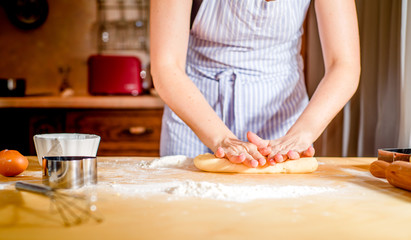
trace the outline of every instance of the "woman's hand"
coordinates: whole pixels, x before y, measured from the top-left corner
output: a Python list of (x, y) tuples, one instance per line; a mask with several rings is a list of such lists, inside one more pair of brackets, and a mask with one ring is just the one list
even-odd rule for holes
[(242, 163), (247, 166), (254, 168), (258, 166), (258, 165), (263, 166), (266, 164), (266, 158), (259, 152), (257, 147), (255, 144), (248, 142), (244, 142), (240, 140), (233, 138), (227, 138), (222, 141), (220, 145), (215, 152), (215, 156), (219, 158), (227, 158), (230, 162), (235, 163)]
[(301, 157), (313, 157), (315, 153), (314, 149), (311, 145), (312, 143), (306, 140), (302, 136), (298, 135), (286, 135), (282, 137), (275, 140), (265, 140), (261, 138), (253, 132), (248, 132), (247, 137), (250, 142), (256, 145), (258, 150), (262, 155), (267, 156), (267, 160), (270, 165), (277, 163), (283, 162), (289, 159), (292, 160), (298, 159)]

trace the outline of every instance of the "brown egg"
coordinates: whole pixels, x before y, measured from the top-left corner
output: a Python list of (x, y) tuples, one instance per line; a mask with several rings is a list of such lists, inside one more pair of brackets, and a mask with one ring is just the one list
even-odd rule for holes
[(28, 166), (28, 159), (18, 152), (19, 151), (13, 150), (8, 150), (6, 149), (0, 152), (0, 174), (7, 177), (15, 176), (23, 172)]

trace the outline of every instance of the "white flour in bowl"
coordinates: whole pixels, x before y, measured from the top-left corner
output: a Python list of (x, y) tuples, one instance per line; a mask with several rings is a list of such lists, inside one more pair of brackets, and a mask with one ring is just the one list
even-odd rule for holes
[(122, 197), (132, 196), (147, 197), (154, 195), (164, 195), (170, 200), (174, 200), (184, 198), (198, 198), (238, 202), (246, 202), (261, 199), (280, 199), (295, 198), (323, 193), (331, 193), (337, 191), (336, 188), (324, 186), (310, 186), (295, 180), (286, 185), (281, 185), (269, 178), (250, 176), (245, 175), (237, 174), (217, 174), (202, 172), (197, 169), (194, 165), (191, 158), (183, 156), (169, 156), (148, 161), (139, 161), (133, 164), (130, 163), (130, 159), (111, 161), (99, 162), (99, 166), (110, 170), (99, 172), (99, 184), (98, 186), (100, 190), (113, 192)]

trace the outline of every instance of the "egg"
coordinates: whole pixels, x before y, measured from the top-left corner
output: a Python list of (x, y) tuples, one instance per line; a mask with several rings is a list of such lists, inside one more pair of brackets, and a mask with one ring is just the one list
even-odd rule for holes
[(5, 149), (0, 152), (0, 174), (6, 177), (16, 176), (26, 170), (28, 166), (28, 159), (16, 150), (11, 150)]

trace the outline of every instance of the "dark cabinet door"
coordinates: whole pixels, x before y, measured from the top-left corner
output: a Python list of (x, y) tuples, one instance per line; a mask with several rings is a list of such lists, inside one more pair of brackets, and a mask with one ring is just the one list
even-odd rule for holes
[(65, 112), (61, 110), (57, 109), (43, 109), (35, 111), (30, 111), (29, 124), (29, 137), (30, 155), (36, 155), (35, 147), (34, 145), (33, 136), (37, 134), (54, 133), (61, 133), (65, 132)]
[(18, 151), (24, 155), (28, 155), (30, 153), (29, 146), (29, 137), (28, 133), (29, 123), (29, 116), (16, 109), (0, 109), (0, 150), (7, 149), (14, 150)]
[(37, 134), (48, 133), (55, 133), (64, 132), (65, 120), (65, 113), (56, 109), (13, 109), (0, 109), (0, 150), (5, 149), (11, 149), (16, 150), (25, 155), (36, 155), (33, 139), (33, 136)]
[(66, 128), (67, 132), (87, 133), (100, 135), (101, 140), (98, 152), (98, 156), (159, 156), (159, 144), (161, 127), (162, 109), (143, 109), (139, 110), (104, 110), (72, 111), (67, 113), (66, 124)]

